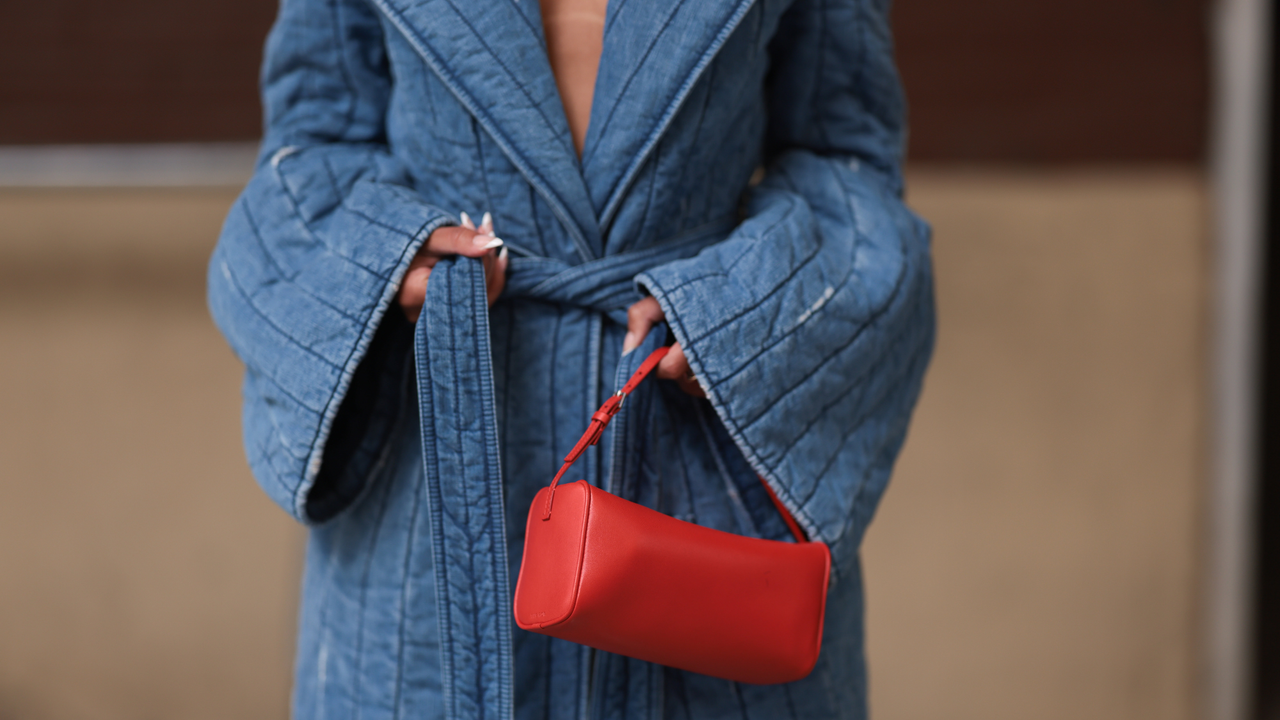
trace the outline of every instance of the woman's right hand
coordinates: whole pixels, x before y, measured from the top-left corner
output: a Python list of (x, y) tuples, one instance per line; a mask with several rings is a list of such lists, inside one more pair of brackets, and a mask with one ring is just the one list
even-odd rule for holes
[(398, 292), (397, 301), (405, 315), (412, 323), (417, 321), (424, 303), (429, 275), (437, 262), (444, 257), (459, 255), (481, 259), (485, 272), (488, 301), (491, 305), (503, 290), (508, 262), (507, 250), (502, 241), (494, 236), (491, 215), (486, 213), (479, 228), (475, 227), (470, 218), (463, 212), (461, 226), (442, 227), (433, 231), (410, 264)]

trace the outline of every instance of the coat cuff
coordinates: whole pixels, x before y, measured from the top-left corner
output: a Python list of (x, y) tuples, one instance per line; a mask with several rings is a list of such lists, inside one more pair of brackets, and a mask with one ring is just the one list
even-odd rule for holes
[(456, 220), (403, 187), (357, 179), (343, 197), (327, 185), (307, 187), (315, 173), (290, 173), (292, 163), (307, 160), (305, 150), (261, 168), (231, 212), (209, 269), (209, 304), (216, 321), (247, 367), (244, 388), (243, 432), (248, 460), (256, 479), (271, 498), (299, 520), (310, 525), (334, 517), (359, 496), (386, 443), (404, 397), (401, 382), (409, 355), (400, 316), (388, 314), (408, 265), (432, 231)]

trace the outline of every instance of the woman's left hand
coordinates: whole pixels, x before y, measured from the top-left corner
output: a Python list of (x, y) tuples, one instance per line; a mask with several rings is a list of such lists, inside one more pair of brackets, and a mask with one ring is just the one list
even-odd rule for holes
[[(623, 344), (623, 354), (629, 352), (637, 347), (655, 324), (665, 319), (665, 314), (655, 298), (647, 297), (633, 304), (628, 310), (628, 328)], [(675, 381), (683, 391), (694, 397), (705, 398), (706, 394), (697, 381), (680, 344), (676, 342), (657, 366), (657, 377)]]

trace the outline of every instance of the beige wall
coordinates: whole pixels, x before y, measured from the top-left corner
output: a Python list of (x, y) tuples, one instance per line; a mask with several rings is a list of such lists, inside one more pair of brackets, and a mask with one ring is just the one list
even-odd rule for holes
[[(934, 223), (941, 324), (938, 351), (904, 457), (866, 546), (873, 711), (882, 719), (1186, 718), (1191, 712), (1197, 508), (1203, 426), (1204, 187), (1198, 176), (1181, 171), (1049, 173), (913, 172), (911, 202)], [(9, 191), (0, 192), (0, 604), (0, 719), (284, 717), (302, 533), (255, 489), (239, 448), (237, 363), (212, 328), (203, 305), (203, 264), (232, 193), (224, 191)]]
[(1203, 384), (1206, 254), (1204, 184), (1196, 174), (1157, 172), (1043, 174), (915, 173), (910, 191), (913, 204), (934, 223), (940, 328), (937, 352), (899, 469), (866, 542), (873, 709), (878, 719), (1048, 719), (1192, 718), (1195, 611), (1205, 404)]
[(239, 365), (213, 328), (203, 304), (203, 266), (233, 192), (55, 192), (5, 191), (0, 198), (0, 436), (0, 718), (10, 720), (283, 718), (286, 712), (301, 534), (255, 487), (239, 450)]

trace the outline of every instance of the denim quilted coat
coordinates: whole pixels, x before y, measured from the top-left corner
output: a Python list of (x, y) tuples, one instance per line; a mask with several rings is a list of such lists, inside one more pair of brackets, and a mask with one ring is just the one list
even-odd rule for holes
[[(292, 709), (298, 718), (602, 719), (863, 718), (867, 714), (859, 545), (901, 447), (932, 348), (934, 319), (928, 227), (902, 204), (903, 101), (893, 63), (886, 0), (611, 0), (584, 153), (575, 150), (547, 58), (537, 0), (284, 0), (268, 43), (263, 75), (266, 133), (255, 175), (231, 211), (209, 268), (209, 303), (216, 322), (245, 365), (243, 435), (253, 474), (270, 497), (310, 528)], [(681, 342), (707, 400), (693, 399), (667, 381), (647, 380), (571, 474), (681, 519), (746, 535), (786, 540), (788, 532), (758, 478), (765, 479), (811, 537), (830, 544), (834, 567), (821, 657), (811, 676), (789, 685), (750, 686), (653, 665), (516, 629), (510, 608), (528, 508), (601, 403), (668, 334)], [(512, 255), (505, 292), (488, 308), (481, 265), (470, 259), (443, 260), (431, 274), (422, 318), (412, 326), (392, 304), (402, 275), (426, 236), (464, 211), (491, 211)], [(647, 294), (657, 298), (668, 318), (635, 353), (620, 354), (627, 306)]]

